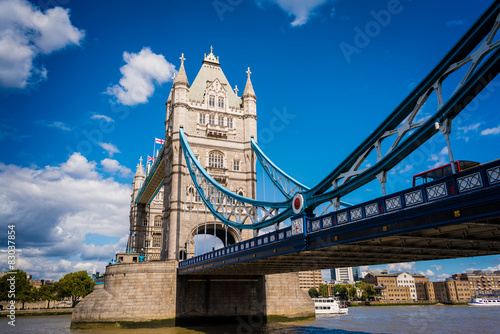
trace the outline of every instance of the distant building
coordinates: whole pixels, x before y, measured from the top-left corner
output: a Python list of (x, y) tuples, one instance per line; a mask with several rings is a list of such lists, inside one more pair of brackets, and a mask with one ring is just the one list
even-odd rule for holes
[(390, 301), (413, 301), (411, 288), (415, 289), (414, 280), (409, 278), (410, 274), (406, 273), (396, 273), (390, 274), (386, 272), (379, 274), (368, 272), (363, 279), (365, 283), (374, 285), (376, 290), (381, 295), (381, 300)]
[(53, 280), (43, 279), (29, 279), (29, 283), (33, 286), (37, 288), (39, 288), (44, 285), (50, 285), (54, 284), (54, 282)]
[[(354, 278), (354, 271), (352, 267), (348, 267), (344, 268), (340, 268), (330, 269), (331, 276), (331, 280), (337, 284), (339, 284), (354, 283), (357, 279)], [(359, 267), (355, 267), (356, 269), (356, 277), (359, 277)]]
[[(375, 285), (375, 289), (380, 293), (382, 300), (393, 301), (409, 300), (416, 301), (435, 301), (456, 303), (469, 301), (471, 297), (471, 290), (466, 276), (454, 275), (454, 277), (442, 282), (430, 282), (428, 278), (423, 275), (418, 274), (398, 273), (394, 273), (390, 274), (386, 272), (378, 274), (369, 272), (363, 280), (365, 283)], [(491, 285), (497, 284), (494, 280), (490, 278)]]
[(456, 274), (452, 275), (452, 278), (457, 281), (464, 282), (468, 282), (468, 284), (471, 296), (490, 294), (500, 291), (500, 271), (496, 271), (492, 273), (486, 273), (480, 270), (478, 270), (468, 273)]
[(410, 291), (410, 295), (412, 300), (417, 300), (417, 297), (415, 285), (415, 281), (412, 275), (409, 274), (405, 272), (404, 273), (400, 273), (396, 278), (398, 288), (399, 287), (408, 287)]
[[(419, 274), (415, 274), (411, 276), (413, 276), (415, 287), (416, 296), (416, 300), (429, 300), (427, 291), (426, 284), (429, 283), (429, 278), (428, 278), (423, 275)], [(434, 296), (433, 289), (432, 290), (432, 296)]]
[(307, 271), (299, 272), (299, 285), (302, 290), (307, 291), (312, 287), (314, 287), (319, 290), (319, 285), (323, 283), (323, 279), (322, 277), (321, 270), (315, 270), (311, 271)]

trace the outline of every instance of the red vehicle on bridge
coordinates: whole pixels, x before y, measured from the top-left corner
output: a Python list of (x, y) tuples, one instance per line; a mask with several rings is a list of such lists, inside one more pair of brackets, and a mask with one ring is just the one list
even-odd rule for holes
[[(441, 178), (452, 174), (452, 170), (451, 163), (445, 165), (420, 173), (413, 176), (413, 186), (419, 185), (436, 180)], [(480, 165), (480, 163), (472, 161), (462, 160), (460, 161), (455, 161), (454, 163), (456, 167), (456, 171), (457, 173)]]

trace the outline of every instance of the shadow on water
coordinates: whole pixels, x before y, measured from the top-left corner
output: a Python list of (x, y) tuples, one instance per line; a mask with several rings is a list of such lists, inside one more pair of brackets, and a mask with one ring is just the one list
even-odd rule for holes
[(350, 331), (339, 329), (332, 329), (313, 326), (308, 322), (292, 322), (288, 323), (272, 323), (259, 326), (250, 326), (249, 324), (243, 323), (236, 325), (193, 327), (186, 327), (184, 328), (197, 333), (214, 334), (321, 334), (325, 333), (340, 334), (371, 334), (367, 332)]

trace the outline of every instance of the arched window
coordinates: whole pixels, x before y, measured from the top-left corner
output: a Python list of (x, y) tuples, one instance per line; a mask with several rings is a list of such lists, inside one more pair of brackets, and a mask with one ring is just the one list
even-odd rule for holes
[(209, 115), (209, 124), (215, 125), (213, 124), (215, 124), (215, 116), (213, 115)]
[(224, 118), (221, 116), (219, 116), (218, 119), (218, 125), (220, 126), (224, 126)]
[(227, 120), (227, 124), (228, 128), (233, 128), (233, 120), (232, 118), (228, 118)]
[(209, 106), (213, 107), (214, 105), (215, 107), (215, 97), (213, 96), (209, 96)]
[(155, 215), (154, 222), (154, 226), (157, 227), (162, 227), (162, 216), (158, 215), (156, 217)]
[(205, 114), (201, 113), (200, 112), (199, 119), (199, 123), (201, 124), (205, 124)]
[(220, 152), (216, 151), (212, 151), (209, 155), (209, 167), (222, 169), (223, 167), (223, 154)]
[(224, 106), (224, 99), (223, 97), (219, 97), (218, 100), (218, 106), (219, 108), (223, 108)]

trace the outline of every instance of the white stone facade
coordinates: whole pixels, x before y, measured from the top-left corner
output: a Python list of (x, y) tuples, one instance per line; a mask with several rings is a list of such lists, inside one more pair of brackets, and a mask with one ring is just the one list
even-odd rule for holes
[[(250, 138), (257, 138), (256, 98), (250, 78), (251, 71), (247, 70), (247, 82), (242, 96), (237, 96), (238, 90), (231, 87), (221, 68), (218, 58), (212, 52), (204, 57), (201, 68), (191, 86), (184, 67), (184, 54), (181, 58), (181, 64), (178, 75), (174, 80), (170, 94), (166, 103), (165, 141), (167, 162), (164, 186), (151, 203), (144, 208), (137, 205), (134, 200), (145, 178), (140, 167), (134, 179), (131, 209), (131, 232), (137, 236), (130, 236), (132, 251), (140, 252), (143, 248), (148, 260), (178, 260), (195, 255), (193, 237), (197, 234), (215, 234), (224, 242), (230, 243), (251, 237), (249, 230), (238, 231), (233, 228), (229, 228), (214, 220), (199, 198), (188, 174), (179, 139), (179, 128), (182, 127), (192, 150), (201, 164), (215, 180), (232, 192), (251, 198), (256, 198), (256, 185), (255, 158), (251, 148)], [(161, 227), (157, 221), (161, 215), (162, 219)], [(161, 240), (158, 248), (157, 239)]]

